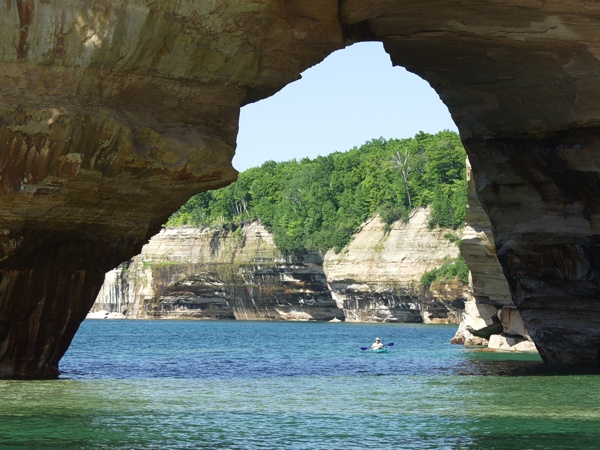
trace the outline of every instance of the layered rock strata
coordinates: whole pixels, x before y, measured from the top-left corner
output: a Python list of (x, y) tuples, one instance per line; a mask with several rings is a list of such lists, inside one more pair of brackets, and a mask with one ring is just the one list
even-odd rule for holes
[(342, 19), (358, 39), (382, 40), (394, 64), (403, 66), (427, 80), (448, 107), (458, 127), (472, 165), (477, 195), (491, 223), (496, 251), (516, 306), (544, 361), (555, 364), (600, 364), (600, 213), (597, 200), (600, 183), (600, 162), (597, 151), (600, 144), (600, 62), (597, 27), (600, 4), (583, 0), (567, 1), (477, 0), (420, 2), (416, 0), (372, 2), (349, 0), (342, 2)]
[(0, 377), (50, 377), (58, 375), (58, 363), (97, 296), (106, 272), (135, 255), (171, 214), (194, 193), (227, 185), (237, 177), (230, 163), (234, 153), (240, 105), (270, 95), (298, 77), (300, 72), (323, 59), (328, 53), (344, 45), (336, 0), (302, 2), (244, 1), (195, 2), (138, 0), (128, 1), (7, 0), (0, 7), (0, 72), (2, 80), (0, 88)]
[(165, 228), (143, 248), (141, 254), (107, 274), (106, 281), (91, 312), (103, 311), (120, 313), (129, 318), (174, 318), (262, 320), (343, 320), (344, 314), (332, 298), (322, 268), (322, 258), (312, 253), (300, 258), (285, 258), (274, 245), (272, 235), (256, 222), (233, 231), (188, 227)]
[(495, 251), (494, 240), (489, 220), (482, 208), (477, 196), (470, 163), (467, 159), (467, 173), (468, 191), (466, 223), (462, 236), (461, 253), (470, 269), (469, 293), (462, 322), (451, 343), (472, 346), (486, 346), (491, 349), (524, 351), (535, 351), (535, 346), (529, 335), (518, 310), (513, 302), (508, 283), (503, 273)]
[(324, 268), (333, 297), (344, 310), (347, 321), (364, 322), (401, 322), (460, 323), (467, 293), (464, 284), (433, 284), (432, 289), (424, 290), (420, 280), (426, 272), (440, 267), (446, 262), (455, 259), (459, 254), (459, 247), (445, 236), (452, 230), (429, 229), (429, 212), (427, 208), (417, 208), (406, 223), (397, 220), (388, 230), (378, 216), (367, 221), (349, 244), (337, 254), (331, 250), (325, 255)]
[(237, 1), (201, 2), (136, 0), (72, 1), (8, 0), (0, 6), (0, 54), (2, 82), (0, 94), (0, 377), (56, 377), (59, 361), (94, 300), (107, 271), (135, 255), (171, 213), (193, 193), (227, 184), (236, 177), (230, 163), (234, 151), (240, 105), (269, 96), (334, 50), (361, 39), (382, 41), (394, 64), (403, 66), (427, 80), (447, 105), (459, 129), (473, 167), (477, 196), (490, 219), (497, 253), (515, 303), (545, 362), (600, 364), (600, 232), (597, 196), (600, 174), (597, 148), (600, 144), (600, 62), (597, 27), (600, 4), (589, 0), (429, 0), (342, 0)]
[[(258, 320), (342, 320), (358, 322), (379, 322), (386, 321), (440, 323), (458, 323), (464, 308), (465, 285), (436, 284), (437, 290), (424, 290), (419, 283), (424, 272), (440, 266), (449, 258), (457, 257), (458, 247), (443, 236), (443, 231), (430, 230), (427, 224), (428, 213), (426, 209), (419, 209), (408, 224), (395, 223), (389, 232), (377, 217), (367, 222), (356, 236), (353, 242), (338, 255), (331, 251), (323, 258), (312, 252), (301, 258), (284, 258), (274, 245), (273, 236), (257, 222), (247, 224), (233, 232), (206, 228), (176, 227), (164, 229), (143, 247), (141, 254), (107, 274), (106, 279), (89, 317), (99, 318), (123, 316), (127, 318), (178, 318)], [(362, 260), (359, 271), (356, 265), (356, 260)]]

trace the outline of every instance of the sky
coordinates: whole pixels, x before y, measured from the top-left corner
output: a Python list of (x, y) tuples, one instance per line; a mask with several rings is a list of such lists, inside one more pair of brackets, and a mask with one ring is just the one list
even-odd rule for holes
[(346, 151), (379, 137), (387, 139), (412, 137), (420, 131), (434, 134), (442, 130), (458, 131), (447, 109), (437, 94), (426, 81), (400, 67), (393, 67), (390, 60), (381, 43), (359, 43), (331, 54), (323, 62), (303, 72), (301, 79), (288, 85), (272, 97), (243, 107), (241, 113), (236, 153), (232, 165), (240, 172), (270, 160), (279, 162), (307, 157), (311, 159), (337, 151)]

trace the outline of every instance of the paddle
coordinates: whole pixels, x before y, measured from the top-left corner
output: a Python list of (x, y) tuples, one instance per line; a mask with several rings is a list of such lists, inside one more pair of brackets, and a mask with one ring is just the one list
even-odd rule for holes
[[(371, 348), (369, 347), (361, 347), (360, 349), (363, 351), (368, 350)], [(394, 346), (394, 343), (392, 342), (390, 343), (384, 344), (384, 346)]]

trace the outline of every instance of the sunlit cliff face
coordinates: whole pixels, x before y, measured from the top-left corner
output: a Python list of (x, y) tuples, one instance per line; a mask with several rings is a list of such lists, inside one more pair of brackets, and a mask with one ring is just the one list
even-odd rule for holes
[(597, 363), (600, 344), (598, 294), (598, 214), (595, 200), (598, 181), (599, 61), (595, 22), (600, 6), (588, 1), (450, 1), (382, 0), (222, 1), (193, 2), (137, 0), (127, 1), (7, 0), (0, 8), (0, 283), (0, 376), (46, 377), (58, 374), (58, 363), (99, 290), (105, 272), (135, 254), (175, 209), (194, 193), (226, 185), (236, 178), (231, 166), (240, 105), (271, 95), (336, 49), (356, 40), (382, 40), (394, 64), (402, 65), (429, 81), (449, 108), (467, 147), (480, 200), (492, 223), (498, 253), (515, 300), (544, 358), (553, 363)]

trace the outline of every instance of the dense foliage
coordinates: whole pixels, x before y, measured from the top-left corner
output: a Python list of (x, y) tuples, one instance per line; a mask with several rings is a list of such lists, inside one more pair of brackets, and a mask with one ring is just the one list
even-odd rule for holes
[(347, 244), (360, 224), (378, 212), (387, 225), (398, 219), (407, 219), (410, 211), (417, 206), (432, 205), (431, 226), (440, 226), (454, 229), (463, 225), (466, 209), (465, 152), (458, 135), (450, 131), (443, 131), (433, 135), (421, 132), (411, 139), (375, 139), (347, 152), (337, 152), (311, 160), (307, 158), (279, 163), (270, 161), (241, 173), (237, 181), (225, 188), (196, 195), (170, 218), (168, 225), (217, 225), (235, 228), (241, 223), (259, 219), (274, 235), (275, 242), (279, 249), (288, 254), (302, 253), (307, 249), (324, 251), (331, 248), (338, 250)]
[(456, 259), (451, 259), (445, 262), (445, 264), (440, 267), (425, 273), (421, 279), (421, 283), (426, 289), (434, 282), (442, 282), (450, 280), (457, 279), (466, 285), (468, 282), (469, 270), (463, 257), (460, 256)]

